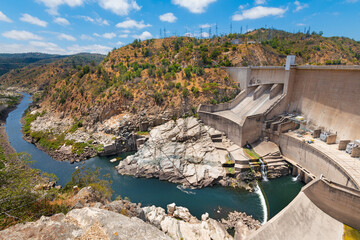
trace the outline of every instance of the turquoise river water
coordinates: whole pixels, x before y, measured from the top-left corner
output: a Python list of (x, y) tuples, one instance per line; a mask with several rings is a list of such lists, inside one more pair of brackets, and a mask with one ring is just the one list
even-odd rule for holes
[[(179, 206), (187, 207), (193, 215), (200, 217), (203, 213), (208, 212), (210, 216), (217, 219), (226, 216), (229, 211), (239, 211), (244, 212), (263, 222), (264, 214), (264, 205), (258, 192), (250, 193), (244, 190), (222, 187), (218, 186), (192, 190), (183, 188), (176, 184), (171, 183), (154, 179), (144, 179), (127, 176), (122, 176), (117, 173), (115, 169), (116, 163), (110, 163), (109, 160), (114, 157), (95, 157), (86, 161), (84, 166), (94, 169), (99, 166), (102, 174), (110, 174), (111, 178), (113, 182), (112, 186), (114, 192), (113, 199), (118, 195), (129, 197), (132, 202), (140, 202), (143, 206), (148, 205), (154, 205), (166, 208), (167, 204), (174, 202)], [(24, 97), (16, 109), (9, 114), (5, 127), (11, 144), (17, 152), (26, 152), (32, 155), (32, 158), (35, 162), (32, 167), (36, 168), (49, 173), (54, 173), (59, 179), (58, 184), (65, 185), (71, 178), (76, 166), (83, 166), (83, 164), (71, 164), (67, 162), (60, 162), (55, 160), (44, 152), (38, 149), (34, 145), (27, 142), (22, 138), (20, 119), (31, 102), (31, 96), (24, 93)], [(294, 181), (294, 177), (288, 176), (265, 182), (261, 182), (269, 203), (270, 218), (280, 211), (297, 195), (303, 185), (300, 181)], [(131, 153), (119, 155), (123, 158)]]

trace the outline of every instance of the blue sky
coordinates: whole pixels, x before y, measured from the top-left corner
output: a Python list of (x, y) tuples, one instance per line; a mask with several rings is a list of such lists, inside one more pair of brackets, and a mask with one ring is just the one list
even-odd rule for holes
[(89, 52), (106, 53), (115, 47), (119, 47), (132, 42), (135, 38), (146, 39), (172, 35), (185, 36), (200, 36), (207, 37), (210, 31), (215, 34), (217, 25), (218, 35), (229, 33), (232, 24), (232, 32), (239, 32), (264, 27), (272, 27), (292, 32), (302, 31), (310, 27), (312, 31), (323, 31), (325, 36), (346, 36), (360, 41), (360, 0), (287, 1), (283, 0), (254, 0), (250, 1), (234, 0), (15, 0), (1, 0), (0, 9), (0, 52), (5, 53), (32, 52), (40, 52), (62, 54), (71, 54), (81, 52)]

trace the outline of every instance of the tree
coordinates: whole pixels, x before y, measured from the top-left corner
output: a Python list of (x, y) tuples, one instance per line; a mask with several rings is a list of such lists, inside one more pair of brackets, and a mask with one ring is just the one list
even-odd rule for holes
[(57, 193), (58, 189), (45, 190), (40, 187), (49, 181), (55, 181), (57, 180), (55, 175), (41, 173), (40, 170), (30, 168), (27, 164), (31, 163), (29, 154), (17, 154), (6, 157), (4, 151), (0, 145), (0, 230), (1, 230), (19, 222), (30, 221), (35, 220), (44, 215), (48, 216), (60, 212), (65, 212), (67, 207), (49, 203)]
[(95, 168), (97, 169), (93, 170), (89, 168), (83, 168), (76, 169), (74, 173), (72, 174), (72, 178), (70, 182), (65, 185), (64, 189), (65, 191), (73, 189), (74, 185), (81, 189), (82, 188), (89, 186), (93, 188), (99, 197), (100, 198), (104, 197), (105, 198), (109, 200), (110, 200), (111, 197), (113, 193), (113, 191), (111, 187), (112, 182), (110, 179), (110, 175), (108, 174), (101, 176), (100, 172), (100, 168)]
[(190, 79), (191, 77), (191, 66), (189, 66), (184, 69), (186, 77), (186, 78)]

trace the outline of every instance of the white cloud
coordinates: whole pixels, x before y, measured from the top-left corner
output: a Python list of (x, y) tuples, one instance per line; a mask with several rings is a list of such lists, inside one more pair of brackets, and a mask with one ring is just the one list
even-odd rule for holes
[(12, 20), (6, 16), (3, 12), (0, 11), (0, 21), (2, 21), (10, 23), (12, 22)]
[(120, 41), (115, 44), (121, 46), (125, 45), (126, 44)]
[(302, 4), (298, 1), (295, 1), (294, 3), (296, 6), (296, 10), (295, 8), (294, 12), (297, 12), (305, 8), (309, 7), (309, 5), (307, 4)]
[(67, 54), (66, 50), (63, 49), (56, 45), (56, 44), (48, 42), (33, 41), (28, 44), (1, 44), (0, 42), (0, 52), (7, 53), (21, 53), (36, 52), (40, 52), (54, 54)]
[(122, 38), (128, 38), (128, 34), (121, 34), (117, 37)]
[(79, 17), (86, 21), (96, 24), (101, 25), (106, 25), (106, 26), (110, 25), (108, 21), (99, 17), (95, 19), (88, 16), (81, 16)]
[(36, 17), (32, 16), (28, 14), (22, 14), (22, 17), (20, 19), (21, 21), (30, 23), (31, 24), (37, 25), (42, 27), (46, 27), (48, 23), (45, 21), (43, 21)]
[(266, 0), (255, 0), (255, 4), (257, 5), (261, 5), (266, 3)]
[(159, 19), (164, 22), (174, 23), (177, 19), (177, 17), (172, 13), (170, 12), (159, 16)]
[(76, 41), (76, 38), (70, 35), (69, 35), (62, 33), (58, 35), (58, 39), (63, 40), (72, 41)]
[(306, 26), (306, 24), (302, 23), (298, 23), (295, 25), (300, 26)]
[(48, 53), (66, 54), (66, 51), (57, 45), (53, 43), (49, 42), (31, 41), (30, 44), (31, 46), (36, 47), (39, 49), (41, 49), (40, 51)]
[(53, 54), (60, 54), (67, 55), (79, 53), (84, 52), (106, 54), (113, 49), (107, 46), (99, 45), (87, 45), (85, 46), (73, 45), (64, 49), (53, 43), (50, 42), (32, 41), (27, 44), (4, 44), (0, 43), (0, 52), (7, 53), (20, 53), (35, 52), (39, 52)]
[(60, 17), (58, 17), (54, 19), (54, 22), (60, 25), (65, 26), (70, 25), (70, 23), (67, 19)]
[(101, 37), (107, 39), (112, 39), (116, 37), (117, 35), (115, 33), (111, 32), (112, 33), (105, 33), (100, 35), (100, 34), (96, 33), (92, 34), (97, 37)]
[(258, 6), (253, 8), (245, 10), (240, 14), (236, 14), (232, 16), (232, 20), (235, 21), (241, 21), (247, 19), (256, 19), (265, 17), (270, 16), (282, 16), (288, 9), (279, 8), (269, 7)]
[(112, 48), (107, 46), (95, 44), (93, 45), (89, 45), (83, 46), (75, 45), (68, 47), (67, 48), (69, 54), (81, 53), (83, 52), (96, 53), (107, 54), (110, 50), (111, 52)]
[(48, 8), (48, 13), (52, 15), (58, 15), (58, 7), (62, 5), (67, 5), (71, 7), (75, 7), (83, 5), (83, 4), (85, 0), (36, 0), (37, 2), (42, 3)]
[(201, 28), (209, 28), (213, 25), (209, 24), (202, 24), (198, 26)]
[(133, 10), (137, 11), (141, 9), (141, 7), (137, 4), (135, 0), (99, 0), (99, 5), (103, 8), (107, 10), (109, 10), (114, 13), (121, 16), (125, 16), (129, 14), (129, 12)]
[(243, 10), (244, 9), (248, 7), (249, 5), (249, 3), (245, 3), (247, 4), (241, 5), (240, 4), (239, 9)]
[(359, 1), (357, 0), (346, 0), (346, 2), (351, 3), (355, 3)]
[(202, 36), (200, 37), (207, 38), (209, 37), (209, 33), (205, 32), (202, 32), (200, 35)]
[(141, 34), (139, 35), (133, 35), (133, 38), (143, 40), (149, 39), (153, 37), (153, 36), (150, 32), (146, 31)]
[(86, 40), (91, 41), (96, 40), (92, 37), (84, 34), (83, 33), (80, 37), (81, 40)]
[(18, 40), (42, 40), (42, 37), (39, 36), (30, 32), (26, 31), (10, 30), (12, 31), (9, 31), (2, 33), (2, 37), (3, 36), (7, 38)]
[(184, 36), (187, 37), (193, 37), (195, 36), (191, 33), (185, 33)]
[(116, 37), (116, 34), (114, 33), (106, 33), (102, 35), (102, 37), (108, 39), (112, 39)]
[(199, 14), (200, 13), (204, 13), (209, 4), (210, 4), (217, 1), (218, 0), (172, 0), (172, 3), (179, 6), (184, 7), (190, 11), (190, 12)]
[(144, 21), (137, 22), (137, 21), (130, 19), (128, 19), (123, 22), (121, 22), (117, 24), (116, 25), (117, 28), (131, 29), (133, 28), (142, 29), (147, 27), (151, 27), (151, 25), (149, 24), (144, 24)]

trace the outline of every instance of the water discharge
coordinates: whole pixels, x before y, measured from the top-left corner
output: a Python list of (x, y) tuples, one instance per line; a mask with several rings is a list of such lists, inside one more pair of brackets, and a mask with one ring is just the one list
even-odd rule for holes
[(263, 217), (262, 224), (264, 225), (267, 221), (269, 217), (268, 214), (269, 212), (267, 206), (266, 200), (264, 194), (259, 185), (258, 184), (255, 188), (255, 193), (258, 194), (258, 195), (260, 199), (263, 213)]
[(267, 169), (266, 165), (260, 156), (259, 160), (261, 164), (261, 169), (262, 177), (263, 181), (269, 181), (267, 177)]
[(292, 181), (295, 182), (299, 180), (300, 174), (296, 175), (298, 176), (292, 178)]
[[(58, 184), (63, 186), (69, 181), (76, 167), (84, 166), (93, 169), (100, 168), (101, 174), (109, 174), (111, 178), (114, 192), (113, 198), (119, 195), (129, 197), (133, 202), (140, 203), (144, 206), (153, 205), (165, 208), (167, 204), (174, 202), (179, 206), (187, 207), (194, 216), (200, 218), (203, 213), (208, 212), (211, 217), (217, 219), (223, 218), (227, 216), (228, 212), (233, 211), (245, 212), (250, 215), (259, 220), (267, 219), (264, 214), (266, 203), (264, 197), (260, 192), (249, 192), (242, 189), (227, 188), (218, 186), (199, 189), (186, 189), (178, 185), (156, 179), (145, 179), (119, 175), (114, 167), (119, 163), (112, 163), (108, 161), (115, 157), (95, 157), (86, 161), (84, 164), (80, 163), (72, 164), (65, 162), (56, 161), (44, 152), (27, 142), (22, 138), (20, 118), (23, 114), (31, 102), (30, 95), (24, 93), (24, 97), (17, 109), (10, 113), (5, 126), (10, 142), (17, 152), (26, 152), (32, 155), (32, 158), (37, 161), (33, 165), (33, 167), (49, 173), (54, 173), (59, 179)], [(302, 185), (300, 182), (292, 182), (290, 176), (288, 176), (262, 183), (263, 188), (269, 202), (270, 208), (270, 218), (286, 206), (296, 195), (299, 191)], [(133, 153), (120, 154), (123, 160), (126, 156)], [(280, 192), (277, 190), (280, 185)]]

